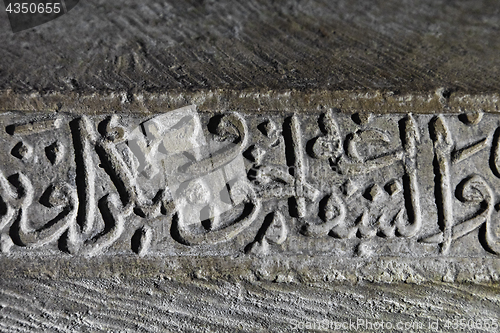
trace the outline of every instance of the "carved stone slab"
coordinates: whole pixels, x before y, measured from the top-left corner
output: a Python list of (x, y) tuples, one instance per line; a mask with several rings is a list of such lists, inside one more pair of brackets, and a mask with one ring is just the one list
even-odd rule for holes
[(234, 256), (299, 255), (325, 255), (345, 258), (378, 256), (416, 258), (433, 257), (496, 258), (500, 253), (499, 189), (500, 185), (500, 115), (478, 113), (429, 115), (358, 113), (348, 114), (334, 108), (304, 113), (199, 112), (192, 105), (150, 117), (127, 115), (77, 115), (56, 113), (32, 115), (11, 112), (0, 115), (0, 145), (3, 152), (0, 168), (0, 216), (1, 252), (13, 255), (35, 254), (96, 256), (101, 254)]
[(31, 30), (12, 34), (5, 11), (0, 11), (0, 255), (0, 332), (357, 332), (497, 332), (500, 319), (499, 201), (500, 51), (498, 3), (494, 1), (380, 1), (320, 0), (178, 1), (86, 0), (58, 19)]

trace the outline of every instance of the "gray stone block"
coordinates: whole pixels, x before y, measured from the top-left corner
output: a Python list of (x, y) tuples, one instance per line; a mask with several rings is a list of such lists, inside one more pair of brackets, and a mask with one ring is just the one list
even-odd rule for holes
[(1, 20), (0, 119), (0, 332), (137, 332), (277, 332), (314, 331), (497, 332), (500, 318), (500, 248), (499, 191), (500, 187), (497, 8), (496, 2), (371, 2), (327, 1), (172, 2), (156, 3), (85, 1), (58, 19), (18, 34), (9, 33), (7, 20)]

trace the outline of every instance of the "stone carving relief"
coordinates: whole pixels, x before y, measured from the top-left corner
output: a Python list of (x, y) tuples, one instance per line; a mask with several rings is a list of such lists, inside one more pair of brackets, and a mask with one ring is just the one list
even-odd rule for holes
[(4, 129), (0, 136), (0, 144), (5, 150), (0, 167), (0, 251), (11, 254), (33, 252), (93, 256), (105, 253), (127, 253), (139, 255), (170, 253), (209, 253), (261, 255), (276, 253), (331, 253), (341, 256), (352, 256), (365, 248), (370, 255), (451, 256), (487, 256), (500, 254), (500, 232), (498, 192), (500, 185), (500, 118), (492, 114), (428, 115), (359, 113), (351, 115), (333, 109), (319, 112), (254, 114), (197, 112), (194, 105), (144, 119), (132, 116), (96, 116), (48, 115), (35, 119), (13, 113), (0, 116)]

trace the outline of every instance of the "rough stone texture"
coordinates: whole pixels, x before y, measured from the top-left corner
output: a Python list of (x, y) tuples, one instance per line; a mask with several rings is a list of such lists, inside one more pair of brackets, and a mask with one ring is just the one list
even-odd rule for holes
[[(226, 331), (287, 331), (297, 327), (316, 327), (319, 331), (349, 323), (348, 329), (369, 331), (367, 322), (412, 323), (414, 331), (432, 331), (431, 324), (450, 331), (460, 318), (495, 327), (498, 317), (498, 283), (500, 279), (500, 228), (498, 223), (499, 141), (499, 115), (474, 113), (430, 115), (350, 113), (334, 110), (294, 112), (195, 112), (195, 105), (149, 117), (142, 115), (83, 115), (79, 114), (7, 112), (0, 117), (3, 158), (0, 179), (3, 210), (0, 222), (2, 261), (2, 330), (30, 330), (79, 331), (92, 330), (187, 330)], [(482, 331), (468, 325), (468, 331)]]
[(342, 1), (315, 1), (179, 2), (85, 1), (56, 21), (13, 35), (3, 17), (0, 23), (0, 149), (0, 330), (7, 332), (47, 331), (62, 332), (126, 331), (263, 332), (314, 331), (374, 331), (366, 323), (411, 323), (411, 328), (395, 327), (384, 331), (497, 332), (500, 319), (500, 227), (498, 222), (500, 173), (498, 72), (499, 68), (498, 5), (493, 1), (362, 2)]
[(0, 29), (2, 46), (0, 53), (4, 63), (0, 75), (0, 88), (24, 92), (62, 92), (149, 91), (208, 89), (244, 89), (248, 88), (277, 89), (365, 90), (384, 89), (402, 92), (429, 91), (441, 87), (473, 93), (497, 92), (499, 87), (497, 78), (500, 70), (498, 29), (500, 24), (499, 9), (496, 1), (392, 1), (249, 1), (237, 4), (230, 1), (178, 1), (150, 2), (93, 0), (82, 2), (68, 14), (48, 24), (14, 35), (10, 32), (4, 11)]

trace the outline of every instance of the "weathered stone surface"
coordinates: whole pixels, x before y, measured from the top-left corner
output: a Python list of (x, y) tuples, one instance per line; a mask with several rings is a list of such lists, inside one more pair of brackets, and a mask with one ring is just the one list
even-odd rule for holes
[(88, 94), (114, 91), (128, 95), (138, 92), (163, 92), (167, 90), (232, 89), (240, 90), (250, 88), (281, 90), (285, 89), (354, 90), (383, 90), (399, 92), (428, 92), (443, 87), (446, 94), (456, 91), (479, 94), (497, 92), (500, 67), (498, 30), (500, 23), (498, 4), (491, 0), (472, 0), (452, 2), (442, 0), (408, 1), (382, 0), (368, 2), (347, 0), (275, 1), (256, 0), (235, 4), (231, 1), (173, 1), (153, 2), (91, 0), (81, 2), (66, 15), (34, 29), (12, 34), (5, 12), (0, 11), (0, 55), (4, 62), (0, 74), (0, 89), (11, 89), (18, 92), (75, 92)]
[[(498, 289), (477, 284), (469, 285), (442, 283), (412, 285), (359, 282), (355, 284), (328, 282), (305, 283), (299, 282), (238, 281), (227, 277), (208, 279), (200, 275), (178, 279), (159, 273), (153, 279), (142, 276), (136, 270), (137, 278), (119, 273), (111, 276), (69, 278), (65, 276), (46, 275), (40, 270), (35, 278), (23, 277), (5, 280), (2, 286), (2, 319), (0, 327), (4, 332), (35, 331), (73, 332), (78, 331), (133, 332), (141, 331), (154, 332), (315, 332), (370, 332), (368, 323), (387, 326), (388, 321), (393, 324), (393, 329), (377, 329), (388, 332), (455, 332), (460, 319), (473, 320), (478, 323), (491, 323), (491, 318), (498, 318)], [(110, 268), (123, 272), (130, 266), (137, 267), (137, 263), (131, 262), (125, 267), (100, 267), (102, 273)], [(484, 329), (466, 329), (467, 332), (496, 332), (491, 327)], [(438, 322), (438, 330), (428, 327)], [(81, 270), (82, 266), (67, 268)], [(448, 321), (450, 328), (444, 328)]]
[[(354, 293), (370, 282), (374, 290), (387, 288), (379, 283), (396, 283), (394, 291), (400, 298), (415, 297), (412, 302), (429, 302), (407, 294), (407, 289), (446, 288), (441, 283), (474, 284), (475, 296), (497, 288), (500, 277), (498, 206), (498, 115), (484, 113), (477, 122), (465, 114), (352, 114), (333, 109), (298, 113), (198, 112), (191, 106), (149, 117), (138, 115), (97, 115), (4, 113), (0, 118), (2, 151), (7, 152), (2, 159), (2, 208), (1, 231), (4, 294), (10, 297), (20, 285), (9, 282), (11, 276), (22, 276), (27, 286), (33, 282), (45, 291), (69, 280), (68, 291), (76, 289), (122, 275), (132, 286), (140, 281), (148, 286), (133, 299), (113, 302), (113, 308), (141, 306), (158, 277), (165, 288), (184, 288), (194, 296), (201, 280), (222, 292), (227, 288), (249, 293), (255, 288), (269, 288), (268, 283), (287, 284), (262, 295), (307, 299), (309, 284), (346, 306), (335, 286), (351, 285)], [(333, 323), (348, 320), (389, 320), (395, 325), (402, 317), (391, 315), (385, 304), (375, 306), (382, 313), (374, 316), (360, 310), (350, 317), (340, 316), (332, 307), (330, 316), (300, 317), (304, 304), (294, 304), (278, 322), (247, 323), (259, 314), (228, 316), (233, 319), (202, 319), (205, 305), (196, 301), (191, 315), (171, 314), (170, 319), (146, 321), (105, 318), (95, 321), (91, 313), (92, 301), (58, 323), (103, 329), (140, 326), (152, 330), (179, 324), (192, 328), (207, 324), (214, 330), (231, 330), (231, 321), (245, 330), (285, 330), (327, 319)], [(426, 324), (439, 319), (441, 325), (458, 317), (477, 319), (471, 312), (431, 314), (424, 310)], [(476, 300), (473, 307), (487, 312), (492, 323), (498, 320), (498, 301), (492, 293), (492, 305)], [(16, 301), (4, 302), (6, 322), (17, 321)], [(84, 302), (78, 295), (63, 299), (62, 306)], [(81, 311), (89, 311), (88, 322), (73, 323)], [(239, 295), (234, 312), (257, 304), (246, 304)], [(154, 300), (152, 312), (162, 312), (160, 303)], [(51, 326), (47, 321), (31, 321), (30, 325)], [(104, 285), (91, 293), (106, 293)], [(386, 295), (376, 302), (392, 302)], [(22, 297), (39, 297), (38, 291)], [(52, 284), (41, 276), (56, 280)]]
[(1, 185), (4, 210), (1, 227), (3, 251), (15, 254), (60, 252), (93, 256), (105, 253), (135, 252), (141, 255), (210, 255), (235, 256), (250, 249), (257, 254), (360, 256), (398, 256), (414, 258), (440, 256), (488, 258), (500, 254), (500, 229), (496, 188), (500, 187), (498, 115), (486, 114), (478, 122), (470, 123), (466, 115), (430, 115), (372, 114), (360, 123), (358, 114), (352, 115), (329, 109), (321, 112), (260, 114), (250, 113), (197, 113), (195, 105), (148, 118), (122, 115), (76, 116), (61, 113), (30, 116), (17, 113), (4, 114), (1, 118), (3, 151), (12, 153), (3, 157)]
[(0, 20), (0, 149), (0, 331), (223, 332), (358, 331), (497, 332), (500, 319), (499, 168), (498, 5), (490, 1), (435, 2), (270, 1), (224, 2), (121, 2), (85, 1), (56, 21), (13, 35), (6, 20)]

